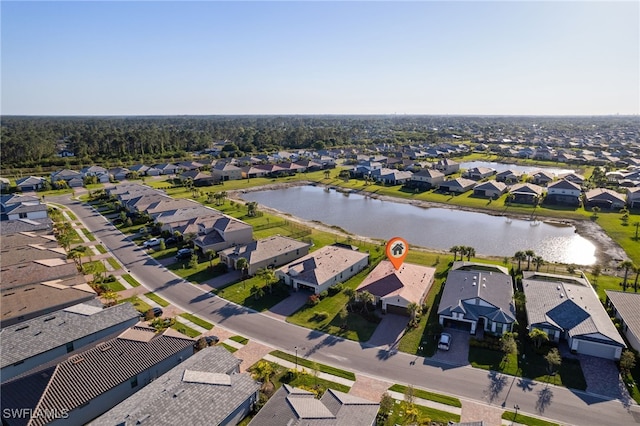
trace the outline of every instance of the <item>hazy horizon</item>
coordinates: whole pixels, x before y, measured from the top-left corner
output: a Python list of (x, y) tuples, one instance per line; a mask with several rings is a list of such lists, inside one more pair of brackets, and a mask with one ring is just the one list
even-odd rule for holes
[(376, 2), (22, 2), (1, 1), (1, 116), (154, 116), (333, 115), (526, 116), (637, 116), (640, 111), (640, 3), (631, 1), (611, 2), (474, 1)]

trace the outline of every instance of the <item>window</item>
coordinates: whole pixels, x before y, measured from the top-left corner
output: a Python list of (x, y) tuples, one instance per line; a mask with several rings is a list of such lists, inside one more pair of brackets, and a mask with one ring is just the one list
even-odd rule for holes
[(27, 217), (27, 213), (26, 213), (22, 212), (24, 213), (19, 213), (19, 218), (22, 219), (28, 218)]
[(137, 376), (135, 376), (131, 378), (130, 381), (131, 388), (134, 388), (138, 386), (138, 381)]
[(73, 342), (68, 342), (66, 345), (66, 349), (68, 354), (74, 350), (74, 346)]

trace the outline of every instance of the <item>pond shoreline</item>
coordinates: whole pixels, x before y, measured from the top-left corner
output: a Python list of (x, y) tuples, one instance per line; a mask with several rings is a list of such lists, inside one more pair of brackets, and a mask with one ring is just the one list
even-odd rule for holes
[[(424, 208), (441, 208), (481, 213), (496, 216), (503, 216), (513, 219), (530, 220), (530, 215), (511, 213), (498, 213), (492, 210), (487, 210), (462, 206), (453, 206), (449, 204), (427, 201), (407, 199), (385, 195), (381, 195), (361, 190), (351, 189), (346, 190), (338, 186), (322, 184), (310, 181), (297, 181), (291, 182), (270, 184), (229, 192), (230, 197), (245, 202), (241, 197), (242, 193), (282, 189), (299, 186), (317, 186), (334, 189), (340, 192), (352, 193), (378, 200), (407, 204)], [(591, 241), (596, 247), (596, 254), (597, 264), (605, 268), (615, 268), (619, 262), (628, 258), (623, 249), (605, 233), (603, 229), (595, 222), (587, 219), (583, 220), (569, 219), (544, 218), (540, 221), (547, 223), (565, 225), (575, 227), (577, 233)], [(315, 221), (306, 220), (261, 204), (260, 208), (273, 214), (284, 217), (310, 227), (328, 232), (336, 233), (345, 237), (354, 237), (361, 240), (371, 242), (380, 242), (380, 240), (366, 236), (351, 234), (339, 228)], [(422, 250), (437, 253), (448, 253), (448, 251), (424, 247), (420, 247)], [(487, 257), (501, 260), (502, 256), (487, 256)]]

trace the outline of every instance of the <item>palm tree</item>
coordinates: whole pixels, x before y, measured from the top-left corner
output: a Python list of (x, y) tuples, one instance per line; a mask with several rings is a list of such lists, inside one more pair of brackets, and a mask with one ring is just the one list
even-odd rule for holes
[(254, 295), (255, 300), (257, 300), (260, 298), (264, 296), (264, 290), (256, 285), (255, 285), (250, 289), (250, 293), (253, 295)]
[(325, 179), (329, 179), (330, 177), (330, 170), (325, 170), (324, 173)]
[(461, 246), (459, 247), (460, 257), (461, 255), (460, 260), (462, 261), (467, 253), (468, 247), (466, 246)]
[(592, 207), (592, 209), (593, 214), (592, 215), (593, 218), (598, 218), (598, 214), (600, 211), (601, 210), (599, 206), (596, 206)]
[(535, 253), (534, 251), (529, 249), (525, 251), (525, 255), (527, 256), (527, 270), (530, 270), (530, 264), (533, 257), (535, 257)]
[(242, 271), (242, 276), (245, 277), (248, 269), (248, 262), (246, 258), (242, 257), (240, 257), (236, 262), (236, 266), (235, 264), (236, 269)]
[(527, 256), (525, 252), (523, 251), (517, 251), (514, 255), (514, 260), (518, 261), (518, 269), (520, 272), (521, 268), (521, 262), (525, 260), (527, 260)]
[(538, 328), (534, 328), (529, 332), (529, 336), (533, 341), (536, 348), (540, 348), (540, 347), (544, 341), (545, 342), (549, 340), (548, 334), (542, 330)]
[(450, 252), (454, 254), (454, 262), (456, 261), (457, 257), (457, 253), (460, 252), (461, 247), (456, 245), (456, 246), (451, 247), (449, 251)]
[(258, 203), (256, 202), (248, 202), (246, 203), (247, 209), (247, 216), (252, 217), (256, 216)]
[(623, 291), (626, 291), (627, 286), (628, 274), (631, 269), (635, 268), (635, 266), (631, 260), (625, 260), (618, 265), (618, 269), (624, 269), (624, 277), (622, 285), (623, 289)]
[(412, 321), (416, 319), (417, 315), (420, 313), (421, 309), (420, 305), (414, 302), (412, 302), (407, 305), (407, 310), (410, 315), (410, 317)]
[(212, 262), (215, 257), (216, 254), (214, 250), (208, 249), (205, 254), (208, 258), (210, 262), (210, 268), (213, 268), (213, 266)]
[(602, 267), (598, 264), (596, 264), (592, 269), (592, 273), (594, 281), (593, 284), (597, 284), (598, 277), (600, 276), (602, 271)]
[(539, 256), (535, 256), (532, 260), (534, 264), (536, 267), (536, 272), (538, 272), (539, 271), (539, 267), (543, 265), (544, 264), (544, 260), (542, 257), (542, 256), (537, 255)]
[(349, 310), (352, 310), (352, 305), (355, 300), (356, 296), (356, 291), (352, 288), (346, 287), (343, 291), (344, 294), (348, 297), (347, 306)]
[(79, 245), (70, 250), (68, 254), (67, 255), (67, 259), (73, 259), (74, 263), (76, 263), (76, 265), (78, 269), (78, 271), (82, 271), (82, 258), (86, 253), (88, 248), (85, 246)]
[(466, 247), (466, 253), (467, 259), (469, 262), (471, 257), (475, 257), (476, 253), (475, 248), (471, 247)]
[(361, 312), (364, 311), (369, 312), (368, 308), (368, 304), (370, 303), (374, 303), (375, 299), (375, 297), (369, 292), (365, 290), (366, 291), (359, 292), (358, 295), (359, 300), (363, 303), (363, 306)]
[(273, 269), (267, 268), (261, 268), (256, 272), (256, 276), (260, 278), (265, 280), (265, 284), (268, 289), (270, 294), (272, 293), (272, 285), (275, 280), (275, 273)]
[(636, 267), (635, 267), (633, 271), (636, 273), (635, 280), (634, 278), (634, 283), (633, 288), (634, 286), (634, 292), (636, 292), (637, 294), (638, 288), (638, 282), (640, 275), (640, 266)]

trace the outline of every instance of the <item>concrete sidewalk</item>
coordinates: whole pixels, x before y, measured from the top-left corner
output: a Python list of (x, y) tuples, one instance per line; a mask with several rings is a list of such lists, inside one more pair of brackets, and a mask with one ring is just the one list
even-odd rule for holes
[[(351, 387), (354, 385), (355, 381), (350, 380), (323, 372), (319, 372), (318, 378), (336, 383), (342, 384), (346, 386)], [(294, 363), (277, 357), (269, 354), (268, 354), (263, 358), (267, 361), (275, 363), (292, 370), (296, 367)], [(298, 364), (297, 371), (309, 371), (310, 369), (302, 366)]]

